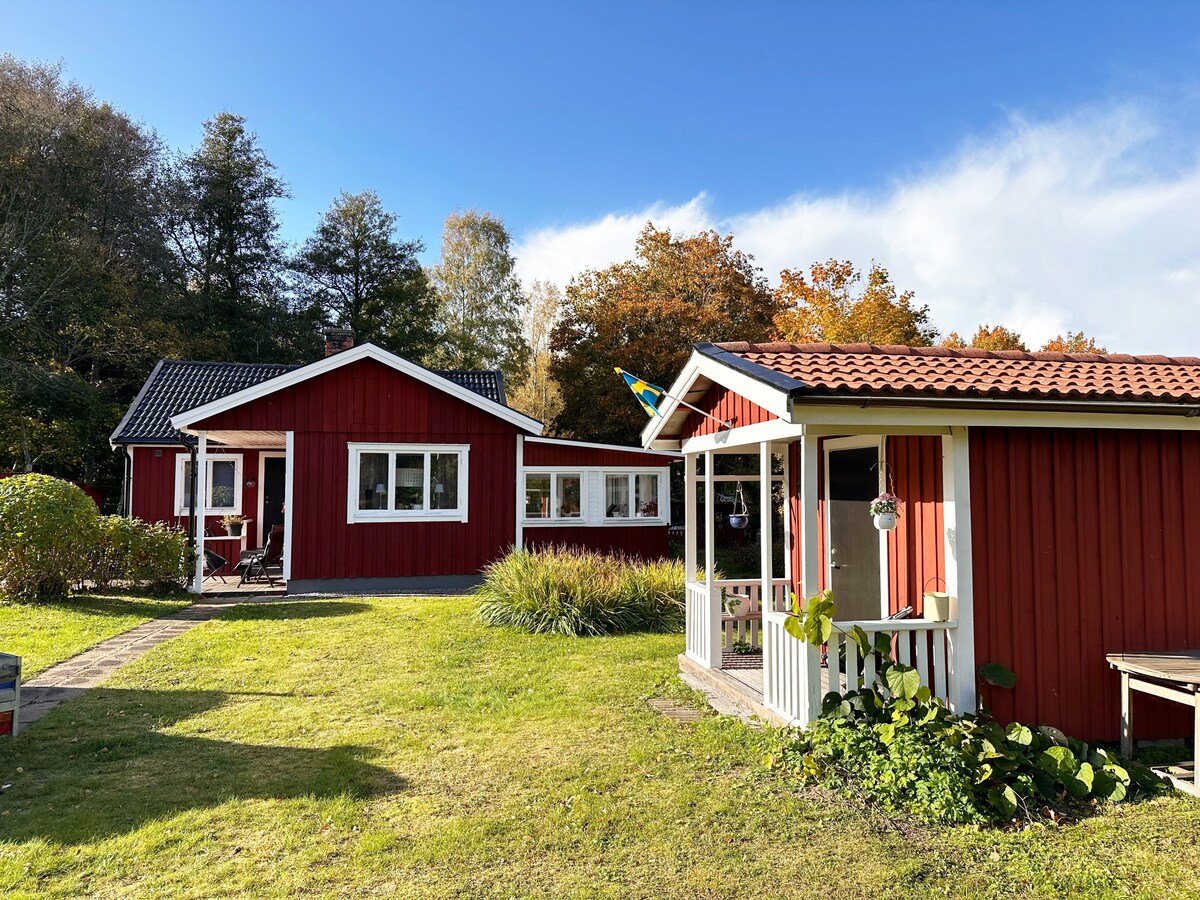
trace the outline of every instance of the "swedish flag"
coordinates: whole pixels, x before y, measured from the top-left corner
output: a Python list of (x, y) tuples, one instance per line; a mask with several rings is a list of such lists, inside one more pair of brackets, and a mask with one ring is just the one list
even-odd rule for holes
[(617, 367), (614, 370), (623, 378), (646, 412), (648, 416), (653, 417), (662, 415), (658, 408), (659, 399), (666, 394), (664, 389), (649, 383)]

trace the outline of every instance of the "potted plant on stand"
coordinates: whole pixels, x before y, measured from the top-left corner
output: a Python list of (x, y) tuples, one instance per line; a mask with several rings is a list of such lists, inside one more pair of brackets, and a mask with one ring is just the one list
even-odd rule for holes
[(898, 520), (900, 498), (893, 493), (885, 491), (871, 501), (870, 510), (875, 528), (881, 531), (890, 531), (896, 528)]
[(222, 517), (221, 521), (226, 530), (227, 534), (231, 537), (241, 537), (244, 526), (249, 520), (239, 515), (230, 514)]

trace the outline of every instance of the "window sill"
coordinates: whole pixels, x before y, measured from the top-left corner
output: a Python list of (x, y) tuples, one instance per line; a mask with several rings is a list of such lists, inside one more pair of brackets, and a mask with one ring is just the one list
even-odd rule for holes
[(523, 527), (598, 527), (621, 526), (666, 526), (667, 522), (663, 519), (639, 518), (635, 519), (615, 519), (593, 520), (569, 519), (523, 519)]
[(347, 524), (355, 524), (421, 522), (466, 522), (466, 515), (458, 511), (443, 513), (412, 513), (408, 514), (386, 513), (375, 515), (357, 515), (349, 520)]

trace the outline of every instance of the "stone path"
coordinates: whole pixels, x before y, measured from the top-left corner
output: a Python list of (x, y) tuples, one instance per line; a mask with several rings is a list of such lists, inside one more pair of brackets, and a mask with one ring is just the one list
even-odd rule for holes
[(284, 598), (277, 596), (227, 596), (208, 597), (177, 612), (141, 624), (127, 631), (109, 638), (79, 654), (42, 672), (21, 684), (21, 703), (19, 718), (20, 731), (44, 717), (59, 704), (82, 694), (85, 690), (97, 686), (119, 667), (138, 658), (151, 649), (185, 632), (199, 623), (216, 617), (230, 607), (241, 603), (276, 602)]

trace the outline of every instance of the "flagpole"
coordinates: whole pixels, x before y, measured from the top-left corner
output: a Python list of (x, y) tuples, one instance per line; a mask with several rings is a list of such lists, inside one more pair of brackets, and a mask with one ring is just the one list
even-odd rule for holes
[[(732, 430), (733, 424), (723, 420), (673, 395), (671, 395), (662, 389), (659, 389), (662, 396), (667, 397), (707, 418), (711, 419), (727, 429)], [(655, 414), (661, 418), (665, 418), (658, 409), (654, 407)], [(619, 374), (625, 373), (626, 370), (617, 367), (616, 370)], [(638, 376), (633, 376), (638, 380), (645, 381)], [(627, 373), (631, 375), (634, 373)]]

